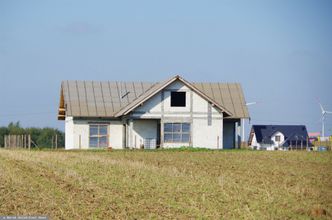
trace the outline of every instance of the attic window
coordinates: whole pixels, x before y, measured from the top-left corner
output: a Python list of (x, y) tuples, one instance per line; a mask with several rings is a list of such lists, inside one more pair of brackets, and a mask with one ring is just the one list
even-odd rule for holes
[(280, 142), (281, 141), (281, 137), (282, 136), (279, 135), (275, 136), (275, 140), (276, 142)]
[(186, 92), (171, 92), (171, 107), (185, 107), (186, 105)]

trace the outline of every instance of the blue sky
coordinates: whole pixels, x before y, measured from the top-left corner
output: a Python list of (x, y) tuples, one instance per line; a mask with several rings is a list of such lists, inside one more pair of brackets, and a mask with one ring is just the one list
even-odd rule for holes
[[(176, 74), (180, 74), (189, 81), (220, 82), (240, 82), (243, 86), (247, 102), (256, 101), (260, 103), (249, 107), (253, 124), (305, 124), (309, 131), (320, 131), (320, 111), (317, 101), (318, 97), (326, 108), (332, 111), (332, 59), (332, 2), (328, 0), (285, 0), (239, 1), (235, 0), (201, 1), (37, 1), (0, 0), (0, 126), (6, 125), (11, 121), (20, 121), (23, 126), (49, 126), (64, 129), (64, 123), (56, 119), (59, 91), (61, 80), (69, 79), (106, 80), (134, 80), (157, 81), (164, 80)], [(332, 115), (326, 119), (326, 133), (332, 134)]]

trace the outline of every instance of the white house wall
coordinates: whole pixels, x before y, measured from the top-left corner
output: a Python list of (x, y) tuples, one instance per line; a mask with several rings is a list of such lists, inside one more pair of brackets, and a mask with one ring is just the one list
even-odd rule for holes
[(132, 147), (135, 148), (139, 148), (144, 144), (144, 140), (147, 139), (153, 139), (156, 143), (157, 141), (157, 132), (158, 126), (157, 128), (158, 122), (155, 120), (133, 120), (133, 124), (132, 141)]
[(223, 131), (223, 120), (221, 119), (214, 119), (213, 118), (211, 126), (207, 124), (207, 119), (205, 118), (194, 118), (193, 121), (193, 131), (192, 133), (193, 143), (195, 147), (200, 147), (205, 148), (207, 147), (213, 149), (222, 149), (223, 145), (223, 139), (222, 135)]
[(88, 148), (89, 129), (88, 124), (84, 121), (75, 121), (73, 117), (66, 117), (65, 122), (65, 148), (68, 149), (80, 149)]
[(257, 143), (257, 140), (256, 135), (254, 132), (252, 139), (250, 147), (254, 149), (256, 147), (257, 148), (259, 143)]
[(113, 148), (114, 149), (122, 149), (123, 147), (123, 125), (122, 121), (118, 120), (120, 121), (111, 121), (109, 125), (109, 146)]
[(74, 120), (74, 130), (73, 128), (74, 134), (74, 139), (73, 141), (75, 150), (76, 149), (88, 149), (89, 147), (89, 124), (87, 124), (87, 121), (80, 121)]
[[(65, 128), (65, 149), (89, 149), (89, 124), (105, 124), (105, 121), (99, 122), (95, 120), (78, 120), (71, 117), (66, 117)], [(123, 145), (122, 140), (123, 140), (122, 131), (123, 126), (122, 121), (118, 120), (111, 120), (113, 121), (106, 122), (108, 126), (109, 140), (109, 146), (115, 149), (122, 149)]]
[(161, 96), (159, 93), (148, 100), (147, 102), (143, 103), (143, 105), (136, 108), (134, 112), (146, 112), (151, 113), (155, 112), (160, 113), (161, 111)]
[[(283, 134), (284, 133), (282, 133), (278, 131), (279, 132), (277, 132), (271, 136), (271, 140), (274, 142), (273, 146), (276, 147), (282, 146), (280, 145), (284, 142), (285, 138)], [(280, 141), (278, 142), (275, 140), (276, 136), (280, 136)]]
[[(273, 134), (270, 139), (273, 143), (269, 144), (266, 144), (257, 142), (256, 134), (254, 133), (250, 147), (253, 149), (262, 150), (274, 150), (278, 148), (278, 147), (282, 145), (285, 140), (285, 136), (281, 132), (277, 132)], [(280, 142), (277, 142), (275, 139), (276, 136), (280, 136)]]
[(73, 117), (66, 117), (65, 120), (65, 148), (68, 149), (74, 149), (74, 141), (73, 143), (74, 137), (74, 128)]
[(262, 145), (261, 144), (257, 142), (256, 134), (254, 132), (250, 147), (253, 149), (257, 149), (258, 150), (262, 149)]
[[(208, 125), (208, 109), (209, 103), (203, 98), (182, 83), (183, 82), (176, 81), (150, 99), (134, 110), (131, 116), (138, 119), (161, 119), (162, 123), (173, 122), (173, 123), (180, 122), (187, 122), (191, 124), (191, 143), (164, 143), (162, 147), (169, 148), (191, 145), (197, 147), (216, 148), (222, 149), (223, 143), (223, 115), (215, 107), (211, 107), (211, 125)], [(186, 91), (186, 107), (171, 107), (171, 91)], [(136, 146), (134, 142), (133, 144), (137, 148), (137, 136), (136, 136)], [(132, 137), (134, 141), (135, 137)], [(134, 124), (135, 126), (135, 119)]]

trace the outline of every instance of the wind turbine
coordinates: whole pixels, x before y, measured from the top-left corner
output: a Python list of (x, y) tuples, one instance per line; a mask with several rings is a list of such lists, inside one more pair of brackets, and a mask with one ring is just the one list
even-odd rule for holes
[(322, 118), (321, 116), (322, 126), (322, 137), (325, 137), (325, 123), (326, 115), (328, 114), (332, 114), (332, 113), (331, 111), (327, 111), (325, 110), (320, 102), (318, 102), (320, 106), (321, 110)]
[[(242, 130), (242, 134), (241, 138), (242, 140), (240, 141), (244, 142), (245, 140), (245, 136), (244, 138), (245, 134), (245, 127), (244, 129), (245, 126), (244, 125), (245, 119), (241, 119)], [(258, 103), (259, 102), (249, 102), (244, 104), (247, 106), (254, 105)]]

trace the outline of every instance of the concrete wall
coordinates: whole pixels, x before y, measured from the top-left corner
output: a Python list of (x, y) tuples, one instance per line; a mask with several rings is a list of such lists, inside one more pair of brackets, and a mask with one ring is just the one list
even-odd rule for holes
[(207, 119), (205, 118), (194, 118), (193, 121), (193, 133), (192, 131), (193, 137), (193, 145), (196, 147), (215, 149), (223, 149), (223, 139), (222, 135), (223, 127), (223, 120), (221, 119), (214, 119), (213, 118), (211, 126), (207, 124)]
[(133, 120), (133, 124), (132, 141), (132, 147), (135, 148), (140, 148), (144, 143), (144, 139), (154, 139), (157, 143), (157, 137), (158, 121), (156, 120), (152, 120), (146, 119), (148, 120)]
[(74, 137), (74, 126), (73, 117), (66, 117), (65, 120), (65, 149), (73, 149), (74, 147), (74, 141), (73, 143)]
[(109, 146), (110, 146), (114, 149), (122, 149), (123, 147), (123, 125), (122, 121), (118, 120), (120, 121), (111, 121), (109, 127)]
[[(192, 145), (196, 147), (201, 147), (217, 149), (217, 148), (222, 149), (223, 143), (223, 114), (219, 112), (215, 107), (211, 107), (211, 125), (208, 125), (208, 109), (209, 103), (204, 99), (182, 83), (183, 82), (176, 81), (157, 94), (141, 106), (134, 110), (131, 116), (138, 119), (160, 119), (161, 124), (166, 123), (186, 122), (191, 124), (191, 143), (162, 143), (164, 148), (169, 148)], [(186, 107), (171, 107), (171, 91), (186, 91)]]
[(74, 126), (73, 124), (74, 130), (73, 128), (74, 133), (73, 138), (74, 136), (73, 144), (74, 142), (74, 148), (77, 149), (88, 149), (89, 147), (89, 124), (87, 124), (87, 121), (80, 121), (74, 120)]
[(65, 149), (84, 149), (88, 148), (89, 142), (89, 127), (86, 121), (76, 120), (72, 117), (66, 117), (65, 122)]
[[(65, 124), (65, 149), (89, 149), (89, 124), (99, 124), (98, 120), (80, 120), (82, 119), (77, 120), (72, 117), (66, 117)], [(107, 121), (108, 125), (109, 139), (109, 146), (115, 149), (123, 149), (122, 138), (123, 138), (122, 134), (122, 130), (123, 126), (122, 121), (118, 120)], [(105, 123), (104, 121), (99, 123)]]
[(159, 93), (151, 98), (141, 106), (140, 106), (133, 111), (136, 112), (140, 112), (153, 113), (155, 112), (160, 113), (161, 111), (161, 100), (162, 102), (161, 94)]

